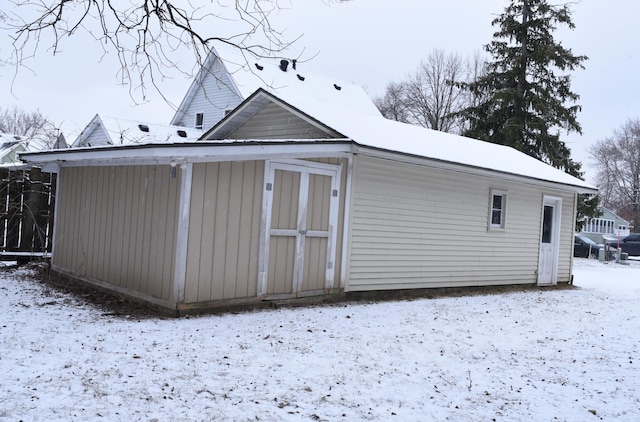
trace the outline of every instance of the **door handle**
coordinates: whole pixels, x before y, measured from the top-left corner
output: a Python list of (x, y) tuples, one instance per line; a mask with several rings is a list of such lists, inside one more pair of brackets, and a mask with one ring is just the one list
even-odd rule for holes
[(299, 234), (306, 235), (307, 231), (308, 230), (299, 230)]

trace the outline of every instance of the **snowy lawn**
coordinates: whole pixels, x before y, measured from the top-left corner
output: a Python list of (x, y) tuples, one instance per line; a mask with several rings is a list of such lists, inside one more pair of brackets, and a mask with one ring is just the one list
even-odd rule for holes
[(401, 421), (440, 420), (470, 421), (509, 420), (545, 421), (640, 420), (640, 261), (628, 267), (576, 259), (574, 272), (576, 288), (373, 303), (347, 303), (318, 307), (259, 311), (178, 319), (112, 316), (77, 298), (34, 282), (28, 270), (0, 271), (0, 420), (16, 421), (89, 420), (220, 420), (225, 421), (254, 420), (394, 420)]

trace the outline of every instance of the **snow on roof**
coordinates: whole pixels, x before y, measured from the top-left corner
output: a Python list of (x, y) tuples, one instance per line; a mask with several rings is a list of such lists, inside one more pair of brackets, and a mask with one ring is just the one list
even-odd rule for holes
[[(588, 192), (595, 192), (597, 188), (583, 181), (513, 148), (448, 133), (433, 130), (387, 119), (380, 115), (361, 114), (338, 103), (326, 104), (289, 92), (279, 96), (263, 91), (258, 91), (246, 103), (253, 101), (264, 101), (265, 96), (281, 101), (311, 117), (362, 146), (478, 168), (490, 170), (556, 183), (574, 186)], [(214, 127), (213, 132), (218, 128)]]
[(17, 145), (23, 142), (23, 138), (19, 136), (0, 132), (0, 156), (4, 155), (8, 151), (12, 149)]
[(121, 145), (155, 143), (173, 143), (194, 141), (202, 135), (202, 131), (197, 129), (185, 127), (169, 125), (150, 124), (139, 120), (133, 120), (108, 116), (101, 116), (97, 114), (81, 133), (71, 147), (114, 145)]
[[(206, 84), (205, 79), (211, 75), (218, 78), (218, 84), (212, 85), (218, 87), (221, 92), (207, 92), (205, 96), (212, 99), (227, 88), (244, 100), (260, 88), (278, 95), (282, 95), (288, 92), (296, 92), (301, 95), (322, 103), (343, 103), (353, 109), (365, 114), (380, 114), (376, 106), (366, 93), (359, 85), (318, 75), (307, 71), (307, 63), (294, 63), (294, 59), (286, 59), (278, 57), (259, 57), (246, 50), (239, 50), (235, 53), (226, 50), (213, 48), (210, 52), (181, 102), (171, 122), (176, 123), (182, 119), (186, 110), (198, 94), (204, 89)], [(231, 82), (227, 87), (226, 78), (220, 76), (220, 72), (225, 70)], [(219, 68), (221, 62), (224, 68)]]
[[(489, 170), (576, 187), (585, 192), (596, 192), (597, 188), (585, 182), (510, 147), (490, 143), (385, 119), (361, 87), (305, 72), (291, 60), (282, 63), (282, 68), (271, 59), (256, 58), (246, 53), (245, 57), (214, 50), (232, 77), (241, 95), (248, 100), (221, 122), (222, 126), (231, 120), (239, 118), (238, 111), (253, 101), (263, 101), (265, 95), (280, 101), (318, 121), (362, 146)], [(152, 143), (181, 143), (199, 138), (203, 131), (189, 128), (167, 125), (150, 125), (139, 121), (106, 117), (101, 119), (97, 114), (73, 145), (78, 146), (91, 135), (95, 125), (101, 126), (107, 132), (110, 145)], [(212, 66), (214, 61), (208, 56), (207, 63)], [(217, 125), (209, 132), (216, 132), (221, 126)], [(204, 68), (197, 77), (203, 76)]]
[(363, 114), (380, 116), (380, 112), (365, 91), (359, 85), (311, 73), (306, 70), (307, 63), (301, 64), (291, 59), (256, 57), (247, 52), (242, 55), (235, 54), (222, 50), (213, 50), (220, 59), (231, 76), (241, 96), (245, 99), (260, 88), (279, 96), (291, 93), (322, 104), (340, 104), (345, 107)]
[(17, 155), (19, 153), (27, 151), (27, 152), (36, 150), (29, 142), (32, 138), (0, 132), (0, 167), (4, 168), (9, 167), (15, 168), (23, 164)]
[(510, 147), (394, 121), (385, 118), (358, 114), (353, 112), (349, 113), (339, 108), (329, 108), (322, 105), (304, 102), (302, 110), (358, 143), (366, 146), (486, 169), (584, 188), (590, 190), (598, 190), (590, 184)]

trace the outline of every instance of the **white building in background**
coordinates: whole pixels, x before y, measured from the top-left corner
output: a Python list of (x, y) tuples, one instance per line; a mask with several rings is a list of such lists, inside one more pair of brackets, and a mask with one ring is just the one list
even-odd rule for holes
[(604, 239), (609, 239), (611, 240), (628, 236), (630, 233), (629, 226), (629, 222), (608, 209), (601, 207), (602, 215), (596, 218), (587, 218), (581, 232), (588, 237), (599, 243), (603, 243)]
[(19, 136), (0, 132), (0, 165), (4, 166), (9, 165), (16, 165), (21, 164), (17, 156), (18, 153), (27, 151), (27, 146), (23, 139)]

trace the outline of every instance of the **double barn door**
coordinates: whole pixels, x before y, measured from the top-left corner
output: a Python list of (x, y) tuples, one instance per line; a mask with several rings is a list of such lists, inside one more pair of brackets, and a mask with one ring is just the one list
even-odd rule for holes
[(266, 162), (265, 187), (263, 206), (263, 218), (260, 292), (265, 299), (302, 296), (320, 294), (333, 287), (335, 272), (336, 239), (339, 202), (339, 166), (321, 163), (294, 160), (285, 162)]

